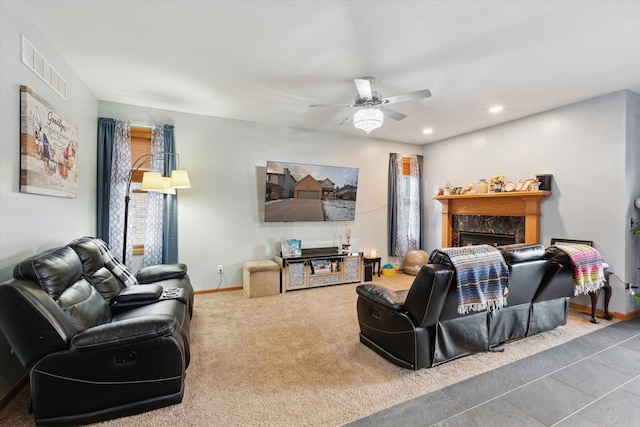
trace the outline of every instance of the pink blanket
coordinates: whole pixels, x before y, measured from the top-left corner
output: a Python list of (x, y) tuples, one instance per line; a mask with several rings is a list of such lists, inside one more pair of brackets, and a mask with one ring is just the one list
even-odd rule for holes
[(601, 257), (598, 251), (591, 246), (575, 244), (573, 245), (559, 244), (555, 246), (564, 252), (568, 255), (574, 271), (573, 276), (574, 296), (583, 295), (589, 292), (595, 292), (605, 284), (605, 279), (603, 265)]

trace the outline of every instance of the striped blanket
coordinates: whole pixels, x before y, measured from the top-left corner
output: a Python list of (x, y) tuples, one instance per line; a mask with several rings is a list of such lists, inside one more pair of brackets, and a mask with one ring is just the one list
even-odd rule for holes
[(557, 244), (557, 248), (567, 254), (573, 268), (573, 276), (574, 296), (583, 295), (589, 292), (594, 292), (601, 288), (605, 283), (605, 278), (602, 260), (599, 252), (591, 246), (575, 244), (569, 245), (563, 245)]
[(495, 247), (487, 245), (476, 245), (462, 247), (435, 249), (430, 256), (429, 263), (439, 263), (451, 266), (456, 270), (456, 279), (459, 314), (467, 314), (471, 311), (497, 310), (503, 308), (507, 303), (506, 295), (509, 283), (509, 270), (500, 252)]

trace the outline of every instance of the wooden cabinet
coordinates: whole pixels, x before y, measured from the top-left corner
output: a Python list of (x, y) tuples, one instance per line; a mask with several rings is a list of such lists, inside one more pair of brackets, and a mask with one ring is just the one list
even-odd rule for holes
[(281, 292), (292, 290), (331, 285), (362, 282), (363, 269), (363, 258), (361, 253), (341, 253), (337, 247), (302, 249), (302, 255), (298, 257), (286, 257), (276, 256), (275, 260), (281, 269)]

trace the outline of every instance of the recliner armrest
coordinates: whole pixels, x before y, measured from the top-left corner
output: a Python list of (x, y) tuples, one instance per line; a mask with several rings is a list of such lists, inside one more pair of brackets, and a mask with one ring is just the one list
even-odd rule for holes
[(396, 292), (383, 286), (371, 284), (373, 285), (360, 285), (356, 287), (356, 290), (359, 295), (368, 299), (376, 302), (391, 309), (399, 311), (404, 309), (404, 304), (406, 299), (407, 291), (405, 290)]
[(163, 287), (159, 285), (149, 284), (145, 284), (143, 285), (131, 286), (122, 290), (113, 298), (112, 303), (113, 305), (125, 303), (138, 302), (154, 302), (160, 299), (163, 292)]
[(182, 263), (176, 263), (172, 264), (162, 264), (144, 267), (139, 270), (135, 275), (140, 284), (147, 284), (165, 280), (177, 278), (179, 279), (185, 276), (187, 272), (187, 266)]
[(111, 322), (90, 328), (78, 334), (72, 338), (70, 348), (74, 351), (88, 351), (105, 348), (146, 341), (173, 334), (176, 330), (177, 326), (175, 317), (163, 314), (156, 314), (154, 315), (146, 315), (135, 318)]

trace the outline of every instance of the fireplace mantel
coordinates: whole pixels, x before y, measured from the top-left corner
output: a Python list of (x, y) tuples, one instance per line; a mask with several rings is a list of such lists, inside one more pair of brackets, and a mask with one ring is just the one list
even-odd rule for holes
[(452, 247), (452, 215), (505, 216), (525, 216), (525, 243), (540, 243), (540, 203), (546, 197), (552, 194), (551, 191), (523, 191), (523, 192), (477, 193), (471, 194), (434, 196), (433, 199), (438, 200), (442, 205), (442, 247)]

